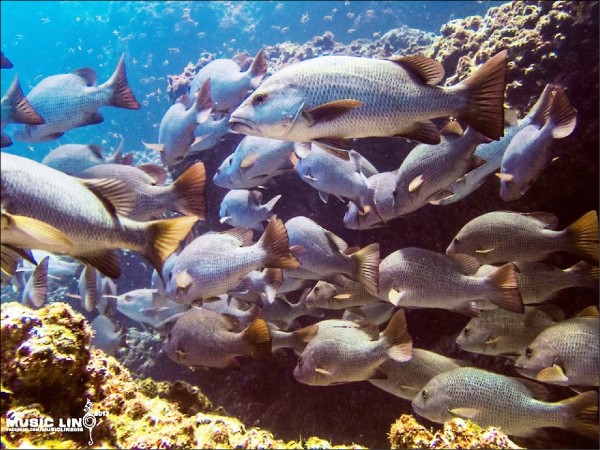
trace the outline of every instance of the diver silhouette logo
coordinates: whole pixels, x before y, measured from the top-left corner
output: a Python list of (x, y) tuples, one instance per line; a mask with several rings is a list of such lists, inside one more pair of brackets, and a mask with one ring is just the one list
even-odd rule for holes
[(93, 405), (91, 401), (88, 398), (84, 408), (84, 415), (82, 419), (82, 423), (83, 427), (87, 428), (89, 432), (90, 439), (89, 440), (89, 445), (93, 445), (92, 430), (97, 424), (97, 420), (95, 416), (91, 413), (91, 409)]

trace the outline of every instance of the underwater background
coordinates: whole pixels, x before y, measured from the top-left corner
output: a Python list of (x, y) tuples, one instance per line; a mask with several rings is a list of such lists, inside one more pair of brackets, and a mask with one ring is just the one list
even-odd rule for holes
[[(578, 124), (572, 135), (553, 144), (559, 159), (545, 170), (529, 192), (516, 202), (504, 203), (498, 195), (499, 181), (492, 175), (474, 194), (449, 206), (428, 206), (391, 222), (388, 227), (361, 231), (346, 229), (342, 222), (346, 205), (334, 199), (326, 204), (295, 175), (280, 176), (268, 193), (283, 195), (274, 210), (283, 221), (299, 215), (308, 216), (356, 247), (378, 241), (382, 257), (400, 248), (412, 246), (443, 253), (459, 229), (470, 220), (489, 211), (506, 210), (522, 212), (545, 211), (558, 215), (561, 230), (588, 211), (598, 209), (599, 196), (598, 57), (598, 2), (407, 1), (249, 2), (61, 2), (1, 1), (1, 48), (15, 67), (2, 71), (1, 88), (4, 93), (17, 73), (25, 95), (41, 78), (87, 66), (96, 69), (100, 83), (110, 77), (121, 54), (125, 54), (128, 81), (142, 107), (137, 112), (114, 108), (103, 110), (104, 123), (73, 129), (56, 141), (29, 144), (16, 141), (4, 151), (40, 161), (51, 150), (65, 143), (98, 143), (108, 155), (124, 140), (124, 153), (133, 152), (135, 165), (160, 161), (142, 142), (157, 142), (159, 121), (185, 87), (185, 68), (196, 70), (210, 60), (244, 53), (251, 57), (264, 47), (270, 69), (311, 56), (341, 54), (380, 57), (421, 52), (443, 63), (446, 73), (445, 83), (455, 84), (469, 67), (507, 47), (509, 51), (508, 83), (505, 104), (525, 115), (548, 82), (561, 83), (567, 90), (570, 102), (578, 111)], [(410, 403), (364, 382), (322, 387), (305, 386), (291, 375), (297, 358), (292, 352), (279, 354), (268, 363), (244, 359), (241, 371), (197, 367), (192, 370), (171, 361), (161, 350), (161, 339), (122, 315), (116, 319), (128, 326), (127, 345), (115, 355), (135, 377), (174, 382), (181, 380), (199, 388), (216, 409), (236, 417), (248, 427), (261, 427), (285, 441), (317, 436), (335, 443), (355, 443), (372, 448), (388, 448), (390, 425), (403, 414), (413, 414)], [(414, 347), (429, 349), (495, 372), (516, 376), (510, 359), (465, 353), (453, 341), (470, 318), (457, 313), (433, 309), (416, 309), (405, 312)], [(366, 156), (381, 171), (395, 170), (414, 146), (410, 141), (369, 138), (358, 141), (355, 149)], [(138, 255), (126, 251), (121, 260), (122, 275), (116, 282), (119, 293), (150, 286), (151, 267)], [(533, 448), (589, 448), (598, 444), (568, 431), (552, 427), (533, 440), (513, 439), (517, 444)], [(217, 146), (187, 159), (184, 168), (199, 160), (204, 162), (210, 180), (223, 160), (232, 153), (244, 135), (227, 134)], [(554, 300), (569, 317), (597, 301), (597, 292), (571, 287)], [(219, 222), (219, 205), (227, 191), (207, 181), (207, 219), (199, 225), (200, 232), (228, 229)], [(562, 254), (552, 261), (565, 268), (578, 260)], [(555, 400), (573, 395), (569, 388), (552, 387)], [(10, 288), (2, 287), (2, 303), (19, 299)], [(65, 302), (64, 292), (77, 292), (75, 280), (52, 299)], [(148, 388), (147, 395), (156, 395), (157, 388)], [(428, 427), (438, 425), (419, 418)], [(89, 321), (94, 317), (79, 308)]]

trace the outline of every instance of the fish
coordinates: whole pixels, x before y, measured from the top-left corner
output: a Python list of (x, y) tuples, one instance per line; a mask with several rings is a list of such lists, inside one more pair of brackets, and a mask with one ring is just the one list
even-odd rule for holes
[(512, 263), (507, 263), (485, 278), (475, 276), (479, 265), (474, 258), (464, 255), (446, 255), (415, 247), (408, 247), (393, 252), (380, 263), (380, 287), (379, 298), (390, 302), (396, 306), (451, 309), (466, 315), (477, 315), (479, 311), (474, 301), (484, 299), (500, 307), (516, 313), (522, 313), (524, 309), (518, 288), (515, 267)]
[(382, 304), (382, 300), (368, 292), (363, 284), (356, 282), (345, 276), (341, 275), (335, 275), (331, 282), (321, 280), (313, 287), (306, 298), (306, 302), (308, 306), (317, 307), (325, 309), (344, 309), (358, 306)]
[(281, 194), (274, 197), (265, 204), (261, 204), (263, 193), (257, 190), (234, 189), (229, 191), (224, 197), (221, 203), (219, 215), (221, 223), (225, 223), (233, 227), (249, 227), (261, 233), (264, 229), (263, 222), (269, 218), (272, 214), (272, 209), (281, 197)]
[(189, 309), (189, 305), (182, 305), (171, 301), (167, 298), (161, 296), (157, 289), (151, 289), (143, 288), (141, 289), (135, 289), (117, 296), (116, 301), (116, 308), (122, 314), (139, 323), (155, 328), (162, 322), (173, 316), (184, 312)]
[(79, 176), (83, 179), (109, 179), (122, 181), (134, 194), (134, 203), (130, 212), (123, 215), (129, 219), (141, 222), (160, 218), (169, 212), (177, 212), (183, 215), (195, 216), (204, 221), (206, 214), (205, 181), (206, 176), (204, 164), (200, 161), (191, 166), (170, 185), (164, 185), (168, 173), (161, 167), (153, 164), (148, 164), (135, 167), (126, 165), (110, 164), (97, 165), (82, 172)]
[(110, 319), (103, 315), (98, 315), (90, 324), (94, 331), (94, 335), (90, 341), (91, 346), (100, 349), (110, 356), (115, 356), (119, 348), (124, 346), (125, 331), (124, 327), (117, 329), (111, 319)]
[(206, 79), (211, 78), (211, 83), (210, 95), (213, 100), (213, 110), (226, 112), (233, 108), (237, 107), (247, 95), (249, 90), (255, 89), (261, 82), (267, 71), (267, 64), (263, 48), (256, 55), (251, 65), (247, 71), (241, 72), (240, 67), (236, 62), (230, 59), (217, 59), (210, 62), (199, 70), (194, 77), (190, 85), (189, 91), (191, 96), (195, 95)]
[(102, 147), (97, 144), (68, 144), (62, 145), (52, 150), (42, 159), (41, 163), (72, 176), (78, 176), (84, 171), (99, 164), (115, 164), (132, 165), (133, 159), (133, 154), (129, 153), (123, 156), (121, 152), (123, 140), (118, 149), (109, 157), (104, 157)]
[(0, 66), (3, 69), (8, 68), (12, 68), (13, 66), (12, 62), (5, 56), (3, 52), (0, 52), (1, 59), (0, 60), (1, 61)]
[(458, 360), (449, 358), (431, 351), (419, 348), (413, 348), (413, 356), (411, 360), (406, 362), (399, 362), (392, 360), (385, 361), (378, 369), (381, 373), (386, 376), (379, 379), (369, 379), (368, 381), (375, 386), (398, 397), (411, 401), (427, 383), (432, 378), (441, 373), (467, 365), (465, 361)]
[(542, 307), (526, 306), (523, 314), (514, 313), (501, 309), (494, 309), (481, 311), (481, 316), (472, 318), (469, 322), (461, 331), (456, 340), (457, 347), (469, 352), (496, 356), (501, 355), (513, 356), (518, 354), (527, 347), (530, 343), (540, 332), (564, 318), (561, 310), (551, 305), (546, 305)]
[[(133, 204), (133, 194), (122, 181), (114, 180), (83, 180), (72, 177), (35, 161), (15, 155), (0, 153), (0, 161), (2, 200), (2, 231), (1, 235), (2, 253), (6, 254), (6, 248), (19, 249), (38, 249), (72, 256), (96, 268), (108, 277), (118, 278), (121, 273), (116, 249), (129, 249), (143, 254), (159, 271), (164, 261), (176, 248), (198, 219), (194, 216), (190, 216), (143, 223), (130, 220), (120, 214), (129, 212)], [(10, 261), (6, 261), (4, 255), (2, 268), (10, 267)]]
[(514, 137), (522, 130), (533, 122), (539, 120), (544, 120), (543, 117), (547, 115), (552, 101), (555, 88), (554, 84), (547, 84), (535, 104), (530, 110), (525, 117), (519, 120), (515, 110), (505, 110), (505, 128), (504, 137), (500, 140), (478, 145), (475, 151), (475, 156), (486, 162), (466, 173), (451, 184), (447, 189), (454, 194), (439, 201), (439, 205), (445, 205), (453, 203), (466, 197), (476, 190), (484, 183), (488, 176), (492, 174), (500, 168), (503, 156), (508, 146)]
[(229, 122), (229, 116), (224, 116), (217, 119), (215, 114), (211, 114), (206, 121), (199, 124), (196, 129), (196, 137), (189, 150), (189, 155), (196, 155), (202, 152), (213, 148), (220, 144), (224, 135), (231, 132), (231, 128)]
[(289, 332), (280, 330), (275, 327), (269, 326), (272, 340), (272, 352), (284, 348), (292, 348), (298, 356), (302, 353), (314, 331), (313, 327), (311, 326)]
[(347, 308), (342, 315), (342, 320), (365, 321), (378, 325), (382, 325), (390, 320), (397, 309), (390, 303), (381, 301), (378, 303), (370, 304), (362, 306)]
[(246, 136), (238, 145), (233, 154), (228, 156), (219, 167), (213, 179), (215, 185), (229, 189), (249, 189), (264, 185), (277, 176), (291, 172), (293, 168), (290, 157), (294, 149), (294, 143), (285, 141), (250, 136)]
[[(397, 56), (386, 60), (351, 56), (321, 56), (291, 64), (277, 71), (257, 88), (231, 115), (230, 122), (233, 130), (245, 134), (299, 142), (337, 140), (354, 138), (399, 136), (429, 144), (440, 143), (438, 128), (429, 119), (452, 116), (462, 120), (490, 139), (497, 140), (503, 136), (503, 100), (505, 85), (506, 51), (502, 51), (491, 58), (472, 76), (452, 87), (435, 87), (445, 76), (441, 63), (421, 55)], [(335, 153), (347, 160), (349, 156), (343, 152)]]
[[(53, 281), (59, 284), (66, 285), (70, 283), (76, 276), (81, 267), (80, 263), (70, 257), (57, 255), (39, 250), (32, 250), (31, 253), (35, 261), (42, 261), (45, 257), (49, 257), (48, 268), (48, 275), (50, 285)], [(23, 259), (17, 268), (18, 273), (19, 272), (30, 274), (35, 270), (36, 266), (37, 265)]]
[(348, 245), (340, 238), (330, 231), (325, 229), (309, 218), (302, 216), (297, 216), (287, 221), (286, 226), (292, 251), (301, 263), (301, 268), (315, 273), (321, 276), (329, 276), (337, 274), (343, 274), (364, 285), (367, 291), (373, 295), (377, 295), (378, 287), (379, 243), (373, 243), (349, 255), (343, 253), (348, 249)]
[(597, 308), (595, 312), (589, 313), (585, 310), (576, 317), (560, 322), (549, 327), (540, 332), (519, 355), (515, 362), (515, 368), (520, 374), (542, 382), (565, 386), (599, 386), (599, 366), (600, 362), (599, 351), (600, 347), (599, 338), (599, 321)]
[(267, 268), (260, 271), (256, 270), (251, 272), (243, 278), (239, 285), (229, 291), (229, 294), (237, 298), (241, 298), (251, 303), (261, 306), (265, 303), (273, 303), (278, 290), (283, 285), (283, 275), (281, 269)]
[(210, 95), (210, 77), (202, 85), (192, 105), (188, 108), (189, 98), (187, 94), (182, 96), (170, 107), (162, 118), (159, 127), (158, 144), (144, 143), (145, 147), (160, 152), (161, 162), (169, 168), (183, 161), (190, 151), (190, 147), (203, 140), (195, 136), (198, 125), (208, 121), (212, 108), (212, 101)]
[(557, 251), (565, 251), (598, 264), (598, 217), (596, 211), (589, 211), (565, 229), (557, 231), (558, 219), (554, 214), (542, 212), (528, 213), (521, 213), (505, 211), (494, 211), (476, 217), (461, 228), (446, 250), (447, 254), (461, 253), (473, 256), (482, 264), (490, 264), (517, 261), (533, 262), (542, 260), (548, 255)]
[(322, 149), (319, 145), (307, 143), (297, 143), (295, 147), (296, 163), (294, 167), (301, 180), (316, 189), (322, 201), (327, 203), (329, 195), (348, 199), (358, 204), (363, 212), (377, 209), (374, 198), (375, 192), (368, 183), (367, 177), (377, 172), (375, 168), (359, 153), (353, 150), (349, 150), (349, 161), (345, 161)]
[(201, 366), (222, 368), (239, 369), (239, 364), (236, 359), (239, 355), (262, 360), (270, 359), (271, 353), (271, 338), (269, 329), (263, 319), (256, 319), (247, 328), (240, 332), (235, 332), (233, 319), (202, 307), (192, 306), (177, 321), (169, 333), (164, 345), (164, 351), (170, 359), (179, 364), (190, 366)]
[[(248, 273), (261, 267), (276, 268), (293, 268), (301, 265), (290, 251), (286, 229), (281, 219), (273, 215), (259, 241), (251, 245), (252, 230), (236, 228), (229, 232), (205, 234), (197, 238), (184, 248), (177, 257), (167, 284), (167, 295), (176, 302), (191, 304), (194, 300), (207, 298), (223, 294), (236, 287)], [(236, 237), (239, 233), (243, 236), (241, 240)]]
[(577, 120), (577, 112), (570, 104), (563, 87), (557, 87), (547, 119), (545, 123), (541, 120), (533, 122), (518, 132), (512, 139), (503, 155), (500, 172), (496, 174), (501, 180), (500, 197), (505, 201), (512, 201), (516, 200), (525, 194), (535, 182), (545, 168), (550, 165), (553, 158), (551, 148), (552, 140), (566, 138), (574, 131)]
[(314, 336), (308, 343), (299, 358), (293, 373), (295, 378), (301, 383), (316, 386), (321, 386), (367, 380), (376, 374), (379, 366), (387, 360), (408, 361), (412, 358), (412, 340), (408, 332), (404, 312), (400, 309), (393, 317), (384, 331), (380, 335), (378, 327), (366, 325), (358, 327), (349, 325), (353, 322), (335, 321), (339, 323), (332, 326), (324, 326), (323, 321), (314, 325), (316, 331)]
[(24, 286), (22, 297), (22, 303), (31, 308), (38, 309), (44, 306), (48, 300), (48, 277), (49, 257), (47, 256), (41, 260)]
[(557, 427), (569, 430), (596, 439), (598, 432), (598, 392), (591, 391), (557, 402), (549, 402), (539, 398), (547, 398), (547, 391), (538, 384), (525, 379), (513, 378), (476, 368), (460, 367), (440, 374), (431, 379), (419, 392), (412, 401), (412, 408), (420, 416), (437, 423), (443, 423), (447, 420), (457, 417), (471, 420), (483, 428), (491, 426), (500, 428), (505, 433), (511, 436), (530, 437), (538, 427)]
[(78, 69), (72, 73), (49, 76), (40, 81), (29, 93), (26, 98), (33, 107), (44, 119), (46, 123), (39, 125), (20, 125), (14, 135), (17, 140), (25, 142), (42, 142), (57, 139), (64, 135), (67, 131), (77, 127), (102, 123), (104, 119), (98, 111), (99, 107), (110, 106), (128, 109), (139, 109), (140, 106), (128, 84), (126, 74), (123, 53), (113, 74), (105, 83), (98, 85), (96, 72), (90, 68)]
[(203, 300), (202, 307), (234, 319), (234, 331), (240, 331), (250, 325), (255, 319), (259, 318), (261, 312), (261, 308), (254, 304), (250, 304), (244, 300), (224, 294), (222, 295)]
[(25, 123), (35, 125), (45, 124), (45, 121), (38, 113), (25, 97), (22, 90), (17, 75), (0, 101), (0, 118), (1, 122), (0, 127), (1, 131), (0, 146), (2, 148), (10, 146), (13, 142), (9, 135), (3, 131), (6, 125), (13, 123)]
[(399, 216), (408, 214), (415, 211), (429, 203), (436, 204), (453, 193), (446, 188), (458, 178), (466, 173), (471, 168), (483, 163), (474, 153), (478, 145), (489, 140), (469, 126), (464, 132), (458, 123), (450, 120), (442, 130), (441, 142), (437, 145), (421, 144), (415, 147), (403, 161), (397, 172), (397, 184), (394, 193), (394, 214)]
[(324, 315), (324, 310), (307, 305), (302, 297), (297, 303), (292, 303), (285, 299), (280, 297), (276, 297), (274, 303), (264, 302), (262, 308), (261, 317), (268, 323), (277, 327), (278, 329), (286, 331), (290, 329), (299, 317), (306, 316), (323, 319)]

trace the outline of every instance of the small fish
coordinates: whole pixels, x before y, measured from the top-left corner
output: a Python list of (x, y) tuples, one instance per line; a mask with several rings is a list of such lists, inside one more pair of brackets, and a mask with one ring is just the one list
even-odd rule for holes
[(298, 143), (295, 147), (295, 154), (297, 158), (295, 169), (302, 180), (317, 190), (321, 199), (327, 204), (329, 195), (334, 195), (339, 198), (346, 198), (359, 205), (363, 212), (377, 209), (374, 197), (374, 190), (369, 186), (367, 177), (376, 174), (377, 170), (367, 160), (354, 150), (349, 151), (349, 161), (344, 161), (317, 145), (308, 143)]
[(380, 334), (378, 328), (367, 324), (358, 328), (353, 322), (337, 321), (333, 325), (329, 326), (330, 321), (323, 321), (314, 325), (314, 336), (310, 340), (299, 358), (293, 373), (296, 380), (302, 383), (315, 386), (320, 386), (365, 380), (370, 378), (376, 374), (379, 366), (387, 360), (393, 360), (401, 362), (409, 361), (412, 357), (412, 340), (407, 329), (404, 313), (401, 309), (393, 317), (385, 330)]
[(42, 260), (41, 260), (24, 286), (22, 297), (22, 303), (27, 306), (36, 309), (43, 307), (47, 303), (48, 287), (48, 275), (49, 257), (47, 256)]
[[(497, 140), (503, 136), (503, 96), (505, 85), (506, 51), (502, 51), (486, 62), (478, 72), (457, 85), (448, 88), (435, 86), (445, 75), (441, 63), (421, 55), (395, 57), (387, 60), (348, 56), (323, 56), (288, 65), (274, 73), (231, 114), (232, 130), (246, 134), (302, 142), (330, 138), (343, 139), (371, 137), (399, 136), (435, 145), (440, 142), (439, 131), (429, 119), (452, 116), (463, 120), (488, 138)], [(345, 160), (349, 157), (341, 153)]]
[(546, 167), (551, 163), (554, 154), (549, 150), (554, 139), (561, 139), (570, 135), (576, 126), (577, 112), (569, 103), (564, 88), (558, 87), (555, 92), (546, 123), (541, 120), (535, 121), (518, 132), (511, 141), (503, 156), (500, 173), (496, 174), (501, 179), (500, 197), (505, 201), (512, 201), (516, 200), (526, 193)]
[(208, 121), (212, 108), (212, 102), (210, 96), (210, 79), (207, 79), (201, 87), (192, 105), (188, 108), (189, 99), (188, 95), (183, 95), (167, 111), (161, 120), (159, 130), (158, 144), (143, 143), (147, 148), (160, 152), (161, 161), (168, 167), (174, 166), (182, 161), (190, 151), (190, 147), (200, 142), (202, 138), (196, 138), (195, 135), (198, 125)]
[(274, 303), (263, 303), (261, 316), (264, 320), (282, 330), (289, 330), (292, 326), (298, 317), (307, 316), (319, 318), (324, 318), (324, 310), (307, 305), (302, 297), (297, 303), (292, 303), (283, 298), (276, 297)]
[(342, 320), (365, 321), (375, 324), (379, 326), (389, 321), (397, 309), (390, 303), (381, 301), (378, 303), (370, 304), (358, 307), (347, 308), (342, 315)]
[(242, 298), (247, 301), (261, 306), (265, 303), (271, 303), (275, 302), (275, 297), (279, 289), (283, 283), (283, 277), (281, 269), (266, 268), (261, 271), (256, 270), (251, 272), (243, 278), (239, 285), (228, 292), (236, 298)]
[(228, 317), (202, 307), (193, 306), (179, 318), (171, 330), (164, 344), (164, 349), (169, 358), (179, 364), (190, 366), (202, 366), (222, 368), (239, 368), (239, 364), (235, 358), (239, 356), (246, 356), (261, 360), (268, 359), (271, 355), (271, 338), (269, 330), (265, 322), (261, 319), (254, 320), (249, 327), (239, 333), (234, 331), (235, 325), (234, 321)]
[(523, 305), (518, 288), (515, 267), (512, 263), (506, 264), (484, 278), (475, 276), (479, 265), (474, 258), (463, 255), (450, 256), (414, 247), (410, 247), (393, 252), (380, 263), (380, 288), (379, 297), (385, 301), (389, 301), (396, 306), (450, 309), (468, 315), (478, 315), (478, 309), (473, 301), (481, 299), (487, 300), (499, 307), (518, 313), (523, 313)]
[(109, 157), (104, 157), (102, 147), (96, 144), (68, 144), (62, 145), (52, 150), (43, 159), (41, 163), (72, 176), (78, 176), (85, 170), (100, 164), (118, 164), (131, 165), (133, 161), (133, 154), (131, 153), (123, 156), (121, 152), (122, 148), (122, 141), (115, 153)]
[(17, 75), (1, 100), (1, 120), (0, 129), (2, 129), (0, 147), (4, 148), (12, 145), (12, 139), (3, 131), (5, 126), (11, 123), (23, 123), (35, 125), (39, 125), (45, 123), (44, 119), (40, 116), (25, 97), (20, 86)]
[(344, 309), (358, 306), (373, 305), (383, 302), (379, 298), (370, 294), (362, 284), (354, 281), (342, 275), (337, 275), (332, 278), (332, 283), (325, 281), (318, 281), (309, 293), (306, 299), (307, 306), (317, 307), (325, 309)]
[(374, 295), (378, 292), (379, 243), (373, 243), (349, 255), (344, 253), (348, 249), (348, 245), (340, 238), (333, 233), (325, 229), (309, 218), (302, 216), (297, 216), (286, 222), (291, 250), (301, 263), (301, 268), (319, 275), (317, 279), (338, 274), (343, 274), (364, 285), (367, 291)]
[(196, 137), (193, 144), (190, 147), (189, 154), (196, 154), (213, 148), (220, 144), (223, 139), (223, 136), (231, 131), (229, 120), (229, 116), (224, 116), (221, 118), (216, 118), (216, 114), (211, 114), (205, 122), (198, 124), (196, 131)]
[(170, 185), (163, 185), (168, 175), (162, 167), (151, 164), (142, 165), (137, 167), (124, 165), (110, 164), (97, 165), (82, 172), (79, 176), (83, 179), (108, 179), (119, 180), (126, 184), (134, 194), (134, 204), (131, 211), (124, 216), (137, 221), (146, 221), (161, 218), (168, 212), (174, 211), (184, 215), (195, 216), (201, 219), (205, 218), (206, 209), (205, 200), (205, 170), (203, 162), (198, 162), (191, 166)]
[(14, 135), (17, 140), (27, 142), (41, 142), (60, 138), (66, 132), (77, 127), (102, 123), (104, 119), (97, 109), (103, 106), (111, 106), (129, 109), (139, 109), (140, 106), (129, 86), (127, 81), (124, 62), (124, 55), (122, 55), (115, 71), (108, 81), (101, 85), (97, 85), (97, 77), (95, 71), (90, 68), (79, 69), (72, 73), (56, 75), (45, 78), (33, 88), (26, 98), (32, 106), (44, 119), (46, 123), (39, 125), (22, 125)]
[(166, 298), (162, 297), (156, 289), (147, 289), (136, 289), (117, 296), (116, 303), (116, 307), (119, 312), (133, 320), (142, 324), (156, 328), (157, 325), (175, 315), (185, 312), (190, 306), (175, 303)]
[(379, 215), (373, 210), (367, 212), (362, 210), (353, 202), (349, 202), (347, 208), (343, 221), (346, 228), (360, 230), (376, 228), (385, 226), (388, 221), (397, 217), (394, 210), (395, 200), (395, 194), (398, 178), (397, 180), (397, 171), (384, 172), (373, 175), (368, 178), (368, 183), (374, 192), (374, 202), (378, 207)]
[(227, 294), (222, 294), (222, 295), (203, 300), (202, 307), (217, 313), (228, 316), (235, 319), (234, 328), (235, 331), (240, 331), (248, 326), (261, 315), (261, 308), (244, 300), (234, 297), (232, 297)]
[(240, 66), (234, 61), (230, 59), (217, 59), (210, 62), (199, 70), (190, 84), (190, 96), (195, 96), (203, 84), (209, 77), (211, 80), (210, 93), (213, 103), (213, 110), (218, 111), (227, 112), (231, 109), (237, 107), (247, 95), (249, 90), (255, 89), (261, 82), (267, 71), (267, 66), (264, 49), (261, 49), (255, 57), (249, 69), (244, 72), (240, 72)]
[(125, 328), (124, 326), (119, 329), (116, 328), (114, 323), (110, 319), (103, 315), (98, 315), (90, 324), (94, 331), (94, 335), (91, 341), (91, 346), (103, 350), (108, 356), (115, 356), (120, 347), (124, 346)]
[(12, 62), (5, 56), (3, 52), (0, 52), (0, 62), (1, 60), (0, 67), (3, 69), (8, 68), (12, 68), (13, 66)]
[(175, 250), (179, 243), (188, 233), (198, 218), (192, 216), (142, 223), (130, 220), (119, 214), (128, 213), (133, 205), (133, 194), (122, 181), (114, 180), (81, 180), (29, 159), (5, 153), (0, 153), (0, 164), (2, 192), (2, 268), (11, 268), (10, 260), (5, 259), (6, 249), (39, 249), (54, 253), (70, 255), (100, 270), (105, 275), (115, 279), (121, 276), (118, 255), (114, 250), (127, 249), (142, 253), (159, 270), (165, 259)]
[(589, 211), (564, 230), (554, 231), (558, 224), (557, 217), (549, 213), (521, 213), (501, 211), (495, 211), (478, 216), (463, 226), (446, 250), (447, 254), (461, 253), (473, 256), (482, 264), (490, 264), (514, 261), (539, 261), (555, 251), (565, 251), (598, 263), (598, 217), (596, 211)]
[(298, 357), (304, 350), (310, 337), (313, 333), (313, 327), (307, 327), (289, 332), (280, 330), (274, 327), (270, 327), (270, 331), (272, 339), (272, 351), (274, 352), (279, 349), (284, 348), (292, 348)]
[(441, 373), (467, 365), (464, 361), (457, 360), (423, 349), (417, 348), (413, 348), (413, 356), (411, 360), (406, 362), (399, 362), (392, 360), (386, 361), (377, 369), (388, 378), (370, 379), (369, 382), (377, 387), (398, 397), (411, 401), (427, 383), (432, 378)]
[(290, 157), (294, 149), (294, 143), (290, 142), (250, 136), (246, 136), (238, 145), (234, 153), (226, 158), (217, 170), (212, 182), (218, 186), (229, 189), (248, 189), (265, 185), (276, 176), (291, 172), (293, 167)]
[(290, 251), (286, 229), (282, 221), (273, 215), (263, 234), (257, 243), (251, 245), (252, 234), (251, 230), (236, 228), (224, 233), (208, 233), (197, 238), (183, 249), (177, 257), (167, 285), (167, 293), (175, 302), (191, 304), (194, 300), (217, 296), (235, 288), (248, 273), (261, 267), (278, 268), (295, 268), (300, 264)]
[(263, 221), (267, 220), (271, 216), (273, 207), (281, 197), (281, 194), (274, 197), (265, 204), (261, 204), (262, 198), (262, 192), (255, 190), (230, 190), (224, 197), (222, 201), (219, 214), (221, 223), (226, 223), (233, 227), (248, 227), (260, 232), (264, 231)]
[(551, 305), (540, 307), (526, 306), (524, 314), (517, 314), (501, 309), (486, 310), (481, 312), (481, 316), (472, 318), (456, 339), (456, 344), (463, 350), (475, 353), (490, 355), (517, 355), (528, 346), (531, 341), (542, 331), (563, 318), (561, 310)]
[(600, 347), (599, 336), (600, 331), (598, 313), (597, 309), (588, 313), (587, 309), (576, 317), (553, 325), (541, 331), (519, 355), (515, 363), (515, 368), (520, 374), (543, 382), (566, 386), (598, 386), (600, 361), (599, 352)]
[(462, 367), (439, 374), (431, 379), (415, 397), (412, 403), (413, 410), (419, 415), (437, 423), (443, 423), (447, 420), (457, 417), (471, 420), (482, 427), (500, 427), (505, 434), (524, 437), (531, 436), (538, 427), (558, 427), (570, 430), (595, 439), (598, 433), (598, 393), (593, 391), (587, 392), (568, 399), (553, 403), (544, 401), (548, 396), (547, 390), (538, 384), (524, 379), (508, 377), (476, 368)]

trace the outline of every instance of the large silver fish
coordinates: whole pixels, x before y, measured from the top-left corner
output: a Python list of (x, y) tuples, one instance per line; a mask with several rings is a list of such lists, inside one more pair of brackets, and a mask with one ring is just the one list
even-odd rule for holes
[(197, 221), (197, 217), (192, 216), (144, 223), (133, 221), (122, 216), (130, 211), (134, 201), (133, 194), (122, 181), (101, 179), (89, 180), (80, 180), (39, 163), (19, 156), (1, 153), (2, 228), (1, 239), (3, 257), (2, 268), (11, 267), (4, 258), (7, 249), (39, 249), (73, 256), (98, 269), (104, 274), (112, 278), (118, 278), (120, 274), (118, 254), (112, 250), (127, 249), (142, 253), (159, 271), (164, 261), (176, 248)]
[(12, 145), (12, 139), (3, 131), (6, 125), (10, 123), (25, 123), (35, 125), (39, 125), (45, 123), (44, 119), (40, 116), (25, 97), (20, 86), (17, 75), (1, 100), (1, 107), (0, 112), (1, 122), (0, 126), (1, 132), (1, 138), (0, 147), (4, 148)]
[(118, 164), (131, 165), (133, 161), (133, 153), (122, 156), (121, 152), (123, 140), (115, 152), (109, 157), (104, 157), (102, 149), (98, 144), (68, 144), (62, 145), (54, 149), (43, 158), (42, 163), (48, 166), (61, 171), (69, 175), (78, 176), (85, 170), (100, 164)]
[(257, 359), (268, 359), (271, 354), (271, 339), (268, 327), (262, 319), (256, 319), (251, 325), (241, 332), (235, 332), (235, 322), (228, 317), (202, 307), (193, 306), (179, 318), (171, 330), (164, 344), (164, 349), (169, 358), (179, 364), (190, 366), (204, 366), (222, 368), (239, 368), (236, 357), (245, 356)]
[(322, 56), (302, 61), (280, 69), (257, 88), (232, 114), (230, 120), (233, 130), (246, 134), (302, 142), (329, 138), (342, 139), (367, 137), (400, 136), (431, 144), (439, 143), (439, 131), (430, 119), (452, 116), (463, 120), (490, 139), (500, 139), (503, 134), (503, 104), (506, 64), (506, 51), (502, 51), (490, 59), (473, 75), (454, 87), (435, 87), (443, 78), (444, 72), (441, 63), (421, 55), (398, 57), (387, 60), (348, 56)]
[(102, 178), (119, 180), (126, 184), (134, 193), (134, 205), (126, 217), (138, 221), (144, 221), (161, 218), (168, 212), (177, 212), (183, 215), (194, 215), (201, 219), (205, 218), (206, 209), (205, 200), (205, 170), (203, 162), (197, 162), (180, 175), (172, 184), (165, 186), (164, 182), (167, 177), (167, 173), (162, 167), (151, 164), (136, 167), (132, 166), (112, 164), (103, 164), (92, 167), (79, 174), (82, 179), (98, 179)]
[(224, 197), (222, 201), (219, 214), (221, 223), (226, 223), (233, 227), (249, 227), (261, 233), (264, 229), (263, 222), (267, 220), (271, 216), (271, 212), (281, 195), (275, 196), (265, 204), (261, 204), (263, 194), (259, 191), (255, 190), (250, 191), (241, 189), (237, 190), (230, 190)]
[(90, 68), (79, 69), (72, 73), (56, 75), (45, 78), (37, 84), (27, 96), (27, 100), (44, 119), (46, 123), (39, 125), (22, 125), (15, 133), (15, 138), (20, 141), (31, 142), (41, 142), (60, 138), (66, 132), (76, 127), (101, 123), (105, 120), (98, 111), (100, 107), (111, 106), (129, 109), (139, 109), (140, 106), (129, 86), (127, 81), (124, 62), (124, 55), (122, 55), (113, 75), (103, 84), (97, 85), (97, 77), (95, 71)]
[(564, 230), (555, 231), (559, 220), (551, 213), (521, 213), (501, 211), (495, 211), (478, 216), (463, 226), (446, 250), (448, 254), (461, 253), (473, 256), (482, 264), (489, 264), (513, 261), (539, 261), (555, 251), (566, 251), (598, 263), (598, 217), (596, 211), (589, 211)]
[(241, 72), (240, 67), (236, 62), (230, 59), (217, 59), (210, 62), (199, 70), (190, 84), (190, 95), (196, 95), (200, 88), (207, 79), (211, 78), (211, 87), (210, 92), (214, 109), (218, 111), (227, 111), (238, 106), (247, 95), (249, 91), (256, 88), (260, 83), (267, 71), (267, 62), (262, 48), (255, 57), (250, 67), (247, 71)]
[(238, 145), (234, 153), (226, 158), (217, 170), (212, 182), (218, 186), (230, 189), (248, 189), (268, 184), (274, 177), (294, 171), (290, 157), (294, 149), (294, 143), (285, 141), (250, 136), (246, 136)]
[(596, 439), (598, 432), (598, 393), (590, 391), (568, 399), (552, 403), (537, 398), (546, 398), (548, 392), (541, 386), (527, 380), (509, 377), (475, 368), (463, 367), (439, 374), (429, 381), (415, 397), (411, 405), (417, 414), (439, 424), (455, 417), (469, 419), (482, 427), (492, 426), (501, 428), (505, 434), (526, 437), (532, 435), (538, 427), (558, 427), (570, 430)]

